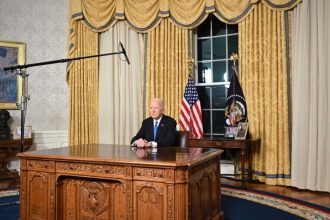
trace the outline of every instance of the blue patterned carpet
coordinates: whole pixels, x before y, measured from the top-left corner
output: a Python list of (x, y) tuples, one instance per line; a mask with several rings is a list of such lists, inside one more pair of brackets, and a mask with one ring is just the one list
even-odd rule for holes
[[(254, 190), (245, 190), (238, 187), (222, 186), (222, 206), (226, 220), (294, 220), (308, 219), (323, 220), (330, 220), (330, 209), (320, 206), (304, 202), (286, 197)], [(9, 193), (0, 193), (0, 220), (15, 220), (19, 219), (19, 196), (13, 190)]]
[(275, 194), (254, 190), (242, 189), (239, 187), (234, 187), (225, 185), (221, 187), (222, 201), (222, 205), (225, 215), (225, 220), (251, 219), (256, 220), (260, 219), (271, 220), (299, 220), (301, 219), (330, 220), (330, 209), (317, 205)]

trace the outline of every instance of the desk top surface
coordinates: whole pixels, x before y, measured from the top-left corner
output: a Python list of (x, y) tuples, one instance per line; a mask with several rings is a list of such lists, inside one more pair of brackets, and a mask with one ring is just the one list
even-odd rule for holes
[(106, 163), (129, 164), (134, 164), (170, 166), (190, 166), (197, 163), (208, 160), (221, 154), (222, 150), (207, 148), (187, 148), (169, 147), (147, 148), (139, 148), (123, 145), (92, 144), (88, 145), (82, 145), (36, 151), (31, 151), (17, 154), (22, 159), (37, 159), (59, 161), (89, 162)]

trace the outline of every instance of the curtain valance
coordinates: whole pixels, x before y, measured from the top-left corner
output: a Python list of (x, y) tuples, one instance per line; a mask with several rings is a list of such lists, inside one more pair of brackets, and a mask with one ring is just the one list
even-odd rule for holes
[(159, 23), (162, 18), (168, 18), (179, 27), (190, 29), (194, 28), (200, 24), (211, 12), (221, 20), (226, 23), (238, 23), (244, 19), (251, 11), (259, 1), (274, 10), (288, 10), (296, 6), (302, 0), (180, 0), (128, 0), (70, 0), (70, 9), (71, 21), (81, 19), (96, 32), (102, 32), (109, 29), (119, 20), (125, 20), (134, 29), (141, 32), (145, 32), (153, 28)]

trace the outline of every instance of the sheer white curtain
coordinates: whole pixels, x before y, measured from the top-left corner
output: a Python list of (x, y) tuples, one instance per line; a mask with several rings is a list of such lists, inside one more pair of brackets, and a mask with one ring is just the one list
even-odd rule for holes
[(100, 35), (100, 53), (107, 53), (121, 50), (118, 42), (122, 42), (128, 54), (131, 64), (129, 65), (123, 60), (125, 56), (121, 55), (107, 56), (100, 58), (99, 83), (100, 81), (99, 92), (99, 143), (118, 144), (129, 144), (131, 139), (140, 127), (143, 115), (143, 75), (142, 67), (144, 46), (143, 35), (132, 30), (123, 22), (118, 22), (114, 27)]
[(304, 0), (301, 4), (296, 7), (293, 14), (292, 53), (293, 64), (292, 62), (293, 106), (292, 160), (292, 185), (300, 188), (321, 191), (330, 191), (330, 91), (330, 0)]

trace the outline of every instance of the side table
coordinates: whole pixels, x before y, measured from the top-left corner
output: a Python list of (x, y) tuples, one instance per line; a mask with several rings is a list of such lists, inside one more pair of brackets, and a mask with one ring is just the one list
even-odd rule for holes
[[(8, 160), (9, 158), (14, 156), (18, 153), (20, 152), (20, 139), (12, 139), (8, 140), (1, 140), (0, 143), (0, 178), (1, 176), (0, 182), (2, 181), (9, 182), (8, 186), (15, 186), (19, 184), (19, 178), (18, 171), (14, 170), (9, 170), (8, 167)], [(24, 140), (24, 151), (25, 151), (31, 147), (33, 142), (32, 138), (27, 138), (25, 139)]]
[[(245, 189), (246, 177), (247, 175), (250, 180), (251, 176), (251, 165), (252, 161), (251, 156), (252, 156), (251, 151), (252, 147), (260, 146), (260, 139), (248, 139), (244, 140), (226, 139), (218, 139), (220, 138), (214, 139), (206, 138), (204, 139), (189, 139), (188, 142), (188, 147), (206, 147), (222, 149), (239, 149), (239, 159), (241, 164), (242, 170), (241, 177), (242, 185)], [(246, 163), (248, 167), (248, 169), (246, 169), (246, 168)]]

